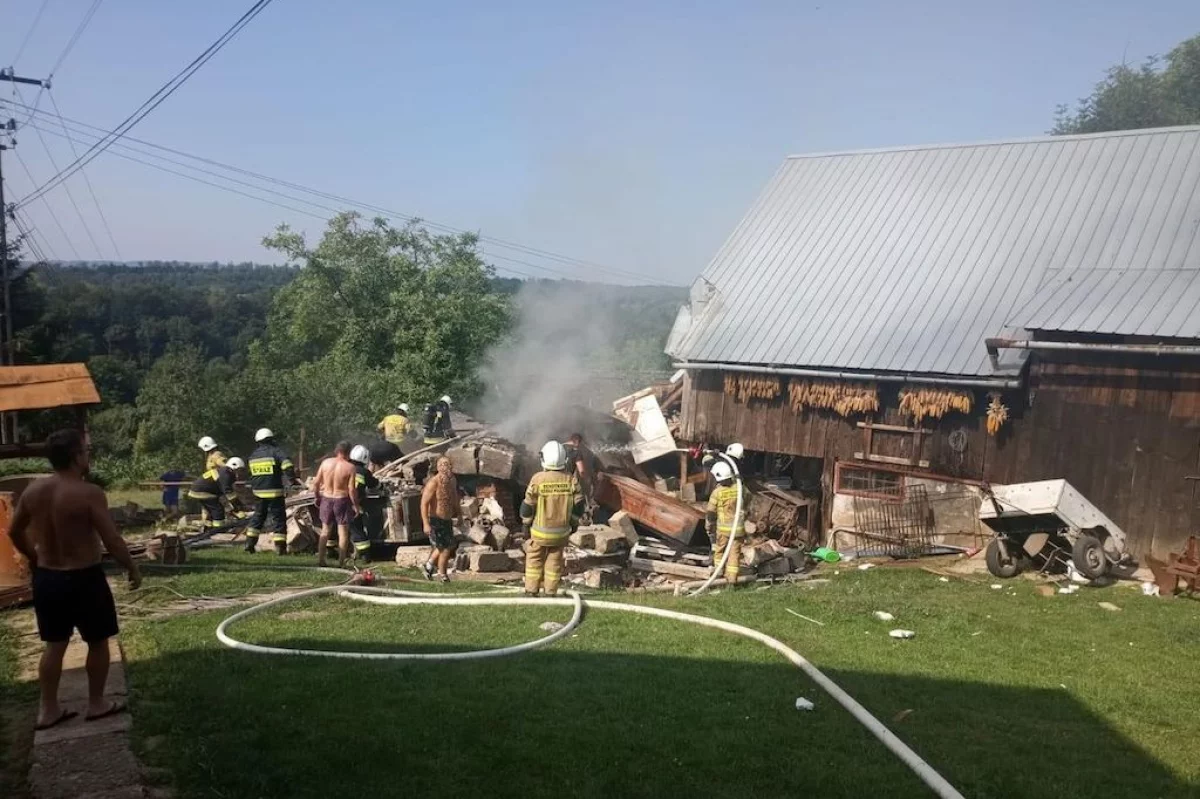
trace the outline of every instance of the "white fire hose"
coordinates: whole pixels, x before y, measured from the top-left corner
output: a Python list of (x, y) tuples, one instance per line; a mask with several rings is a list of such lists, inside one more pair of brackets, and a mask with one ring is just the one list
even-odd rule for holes
[[(744, 487), (736, 459), (718, 451), (715, 456), (720, 458), (730, 465), (736, 482), (737, 490), (737, 496), (733, 521), (729, 539), (719, 564), (715, 564), (712, 572), (704, 583), (687, 596), (696, 597), (706, 592), (719, 575), (723, 574), (731, 554), (735, 540), (739, 522), (742, 518)], [(716, 542), (715, 531), (710, 531), (714, 536), (713, 541)]]
[[(533, 598), (506, 596), (442, 595), (362, 586), (331, 586), (298, 592), (290, 596), (261, 603), (237, 612), (221, 622), (216, 631), (218, 639), (230, 648), (258, 654), (380, 660), (439, 661), (481, 659), (511, 655), (545, 646), (566, 636), (580, 625), (584, 608), (636, 613), (695, 624), (737, 634), (763, 644), (778, 652), (803, 671), (910, 768), (921, 780), (943, 799), (963, 799), (962, 795), (943, 777), (850, 695), (797, 652), (775, 638), (748, 627), (703, 616), (677, 612), (654, 607), (596, 600), (585, 601), (575, 592), (567, 592), (567, 598)], [(522, 644), (494, 649), (444, 653), (399, 653), (353, 652), (287, 648), (252, 644), (236, 640), (228, 634), (228, 628), (235, 622), (284, 603), (315, 596), (334, 593), (350, 599), (387, 605), (510, 606), (542, 607), (547, 606), (569, 606), (573, 608), (571, 620), (561, 628), (540, 639)]]

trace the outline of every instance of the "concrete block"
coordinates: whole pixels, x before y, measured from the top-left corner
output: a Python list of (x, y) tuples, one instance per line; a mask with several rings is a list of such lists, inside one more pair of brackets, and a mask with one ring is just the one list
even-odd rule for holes
[(470, 570), (470, 554), (461, 550), (456, 553), (453, 568), (457, 571), (466, 571)]
[(410, 568), (419, 568), (427, 561), (432, 550), (429, 546), (402, 546), (397, 548), (395, 559), (396, 564), (401, 567)]
[(608, 528), (601, 528), (594, 533), (595, 544), (594, 549), (597, 553), (606, 555), (621, 552), (628, 548), (628, 542), (625, 534), (620, 531)]
[(476, 523), (466, 532), (466, 538), (476, 545), (486, 545), (489, 540), (489, 532), (480, 524)]
[(596, 536), (594, 531), (588, 528), (582, 528), (571, 535), (569, 539), (571, 543), (578, 548), (592, 550), (595, 546), (596, 540)]
[(498, 550), (506, 550), (512, 537), (510, 530), (503, 524), (496, 523), (492, 525), (491, 533), (494, 544)]
[(630, 546), (634, 545), (638, 542), (639, 534), (632, 518), (627, 512), (622, 510), (615, 513), (608, 519), (608, 526), (622, 534)]
[(516, 571), (524, 571), (526, 556), (524, 551), (520, 549), (509, 549), (504, 552), (509, 557), (511, 564), (511, 570)]
[(478, 470), (476, 445), (470, 444), (464, 444), (456, 447), (452, 447), (446, 452), (446, 456), (450, 458), (452, 471), (458, 475), (476, 475)]
[(478, 449), (478, 473), (487, 476), (502, 480), (509, 480), (514, 477), (517, 456), (515, 448), (484, 443)]
[(474, 520), (478, 516), (480, 509), (480, 504), (477, 498), (473, 497), (467, 497), (462, 500), (460, 506), (462, 519)]
[(482, 551), (469, 552), (470, 570), (476, 572), (505, 572), (511, 570), (511, 561), (506, 553), (502, 552)]
[(587, 571), (584, 576), (584, 583), (588, 588), (597, 589), (620, 588), (624, 587), (623, 581), (620, 571), (614, 568), (601, 568)]
[[(296, 516), (292, 516), (286, 521), (287, 551), (293, 554), (314, 552), (318, 541), (318, 531), (310, 525), (300, 520)], [(265, 542), (267, 546), (271, 545), (269, 535), (260, 536), (259, 547), (261, 548)]]
[(486, 497), (480, 504), (480, 509), (479, 516), (490, 519), (494, 521), (503, 521), (504, 517), (504, 513), (503, 508), (495, 497)]

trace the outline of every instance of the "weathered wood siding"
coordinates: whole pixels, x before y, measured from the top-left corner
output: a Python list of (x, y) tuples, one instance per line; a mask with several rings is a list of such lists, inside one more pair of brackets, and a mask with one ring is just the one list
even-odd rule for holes
[[(1065, 478), (1128, 532), (1135, 554), (1177, 552), (1198, 521), (1195, 484), (1184, 476), (1200, 474), (1200, 369), (1195, 362), (1099, 355), (1073, 358), (1071, 362), (1037, 359), (1030, 367), (1026, 389), (1004, 395), (1011, 417), (997, 437), (988, 437), (985, 426), (986, 392), (975, 391), (975, 410), (970, 416), (952, 413), (940, 420), (924, 419), (922, 427), (933, 430), (917, 456), (930, 461), (929, 472), (997, 483)], [(836, 460), (854, 461), (854, 453), (865, 450), (864, 431), (855, 425), (865, 417), (843, 418), (825, 410), (794, 414), (781, 400), (743, 404), (724, 394), (721, 372), (699, 372), (690, 377), (683, 406), (683, 437), (689, 441), (742, 442), (748, 449), (826, 459), (824, 487), (828, 496)], [(911, 435), (876, 432), (872, 452), (905, 459), (914, 456)], [(880, 385), (881, 413), (875, 415), (874, 423), (911, 425), (896, 409), (898, 386)], [(950, 433), (963, 430), (967, 448), (957, 453), (949, 446)]]

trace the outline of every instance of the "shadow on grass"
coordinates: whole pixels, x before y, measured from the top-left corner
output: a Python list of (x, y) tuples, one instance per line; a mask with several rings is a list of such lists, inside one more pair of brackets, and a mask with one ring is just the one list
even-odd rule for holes
[[(799, 670), (787, 664), (545, 650), (520, 657), (457, 663), (408, 663), (257, 656), (205, 646), (134, 659), (129, 665), (138, 738), (162, 738), (145, 758), (173, 770), (182, 797), (355, 797), (364, 796), (595, 797), (730, 796), (914, 797), (931, 795), (915, 776)], [(1066, 693), (845, 671), (829, 673), (969, 797), (1194, 797), (1197, 786), (1186, 784)], [(293, 638), (277, 643), (289, 647), (329, 646), (330, 641)], [(797, 712), (793, 701), (803, 694), (817, 703), (815, 712)]]

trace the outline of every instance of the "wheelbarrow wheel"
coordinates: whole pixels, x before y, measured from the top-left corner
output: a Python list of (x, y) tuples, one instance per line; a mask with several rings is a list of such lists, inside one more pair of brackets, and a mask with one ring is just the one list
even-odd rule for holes
[(1086, 577), (1093, 580), (1104, 576), (1109, 568), (1109, 562), (1102, 543), (1097, 537), (1089, 534), (1080, 534), (1072, 547), (1072, 560), (1077, 569)]
[(1023, 558), (1013, 556), (1012, 551), (1020, 547), (1009, 546), (1009, 554), (1006, 560), (998, 540), (993, 539), (988, 545), (985, 551), (985, 560), (988, 571), (994, 576), (1005, 579), (1015, 577), (1023, 570), (1024, 564)]

